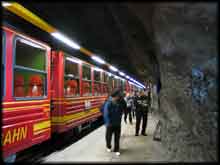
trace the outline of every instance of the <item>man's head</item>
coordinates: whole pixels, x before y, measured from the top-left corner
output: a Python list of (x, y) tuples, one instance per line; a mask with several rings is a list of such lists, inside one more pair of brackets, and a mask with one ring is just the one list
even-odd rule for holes
[(112, 100), (115, 101), (119, 100), (121, 96), (121, 91), (118, 89), (114, 90), (111, 94)]

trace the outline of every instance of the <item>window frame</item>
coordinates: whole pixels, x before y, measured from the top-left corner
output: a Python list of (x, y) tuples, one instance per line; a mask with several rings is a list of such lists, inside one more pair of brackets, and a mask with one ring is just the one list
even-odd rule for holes
[[(12, 45), (13, 53), (13, 63), (12, 61), (13, 66), (12, 67), (13, 71), (12, 76), (12, 97), (16, 99), (14, 100), (39, 100), (46, 99), (48, 96), (48, 63), (48, 52), (46, 47), (38, 43), (38, 42), (31, 39), (26, 38), (18, 35), (15, 35), (13, 39), (13, 47)], [(14, 79), (15, 71), (16, 69), (21, 70), (29, 71), (37, 73), (45, 74), (45, 82), (43, 90), (44, 94), (43, 96), (31, 97), (15, 97), (14, 94)], [(16, 65), (16, 50), (17, 46), (16, 44), (18, 39), (22, 39), (30, 42), (40, 46), (40, 47), (45, 48), (45, 71), (34, 69), (22, 66)]]
[[(72, 79), (77, 80), (78, 84), (78, 92), (76, 96), (69, 96), (65, 95), (65, 94), (64, 92), (64, 97), (67, 98), (75, 98), (80, 97), (80, 70), (79, 72), (80, 68), (79, 70), (79, 64), (77, 63), (75, 63), (77, 66), (78, 75), (73, 77), (69, 76), (65, 74), (66, 61), (67, 61), (66, 57), (69, 57), (74, 58), (74, 57), (69, 55), (66, 53), (64, 53), (64, 63), (63, 68), (64, 74), (63, 75), (64, 85), (63, 83), (64, 87), (65, 90), (65, 78), (74, 78)], [(73, 61), (72, 63), (74, 63)]]

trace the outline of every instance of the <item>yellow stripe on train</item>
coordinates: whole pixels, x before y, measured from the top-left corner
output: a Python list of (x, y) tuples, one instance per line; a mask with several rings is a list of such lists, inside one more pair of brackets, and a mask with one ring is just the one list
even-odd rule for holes
[(60, 123), (65, 122), (71, 120), (75, 119), (73, 120), (79, 119), (83, 117), (90, 116), (88, 115), (94, 114), (100, 111), (99, 110), (98, 108), (94, 108), (96, 109), (92, 109), (87, 111), (80, 112), (75, 114), (67, 115), (56, 117), (52, 117), (52, 122), (55, 123)]
[(3, 108), (3, 110), (14, 110), (23, 109), (36, 108), (43, 107), (44, 108), (46, 106), (50, 106), (50, 104), (43, 104), (39, 105), (27, 106), (16, 107), (10, 108)]
[(49, 120), (45, 121), (42, 122), (38, 123), (37, 123), (33, 125), (33, 131), (41, 130), (42, 129), (47, 128), (51, 126), (51, 121)]

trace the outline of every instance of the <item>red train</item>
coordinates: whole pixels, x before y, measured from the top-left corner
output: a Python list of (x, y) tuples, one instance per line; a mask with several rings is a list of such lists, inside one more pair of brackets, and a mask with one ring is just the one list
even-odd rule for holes
[(74, 54), (68, 54), (61, 50), (52, 52), (50, 46), (25, 35), (15, 31), (7, 27), (2, 27), (2, 41), (3, 45), (2, 54), (2, 82), (3, 86), (2, 90), (3, 106), (2, 112), (3, 116), (2, 136), (3, 156), (6, 157), (10, 155), (42, 142), (51, 138), (53, 132), (60, 133), (74, 128), (79, 127), (83, 124), (92, 122), (102, 116), (98, 109), (107, 97), (108, 92), (117, 87), (122, 87), (128, 92), (132, 92), (138, 88), (126, 80), (119, 79), (113, 75), (90, 64), (74, 57)]

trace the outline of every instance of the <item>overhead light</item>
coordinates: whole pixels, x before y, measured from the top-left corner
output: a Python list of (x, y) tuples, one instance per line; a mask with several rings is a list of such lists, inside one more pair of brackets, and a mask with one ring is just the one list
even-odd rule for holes
[(126, 78), (129, 79), (130, 78), (127, 74)]
[(122, 76), (126, 75), (122, 72), (120, 72), (118, 73)]
[(13, 4), (6, 2), (2, 2), (2, 6), (5, 7), (7, 7)]
[(112, 66), (108, 67), (113, 71), (116, 71), (114, 72), (118, 71), (118, 69)]
[(80, 60), (69, 57), (66, 57), (66, 60), (76, 63), (81, 64), (83, 62), (81, 61)]
[(113, 76), (117, 79), (118, 79), (120, 78), (116, 75)]
[(101, 69), (96, 67), (93, 69), (96, 71), (100, 71), (100, 72), (104, 70)]
[(42, 47), (39, 45), (27, 40), (23, 39), (19, 39), (20, 42), (28, 45), (33, 47), (45, 50), (47, 48)]
[(50, 34), (52, 35), (52, 36), (63, 42), (73, 48), (79, 50), (80, 48), (80, 46), (68, 38), (62, 34), (58, 32), (54, 32)]
[(108, 76), (112, 76), (112, 74), (108, 72)]
[(92, 56), (91, 58), (95, 61), (102, 64), (105, 64), (105, 61), (99, 57), (97, 56)]

